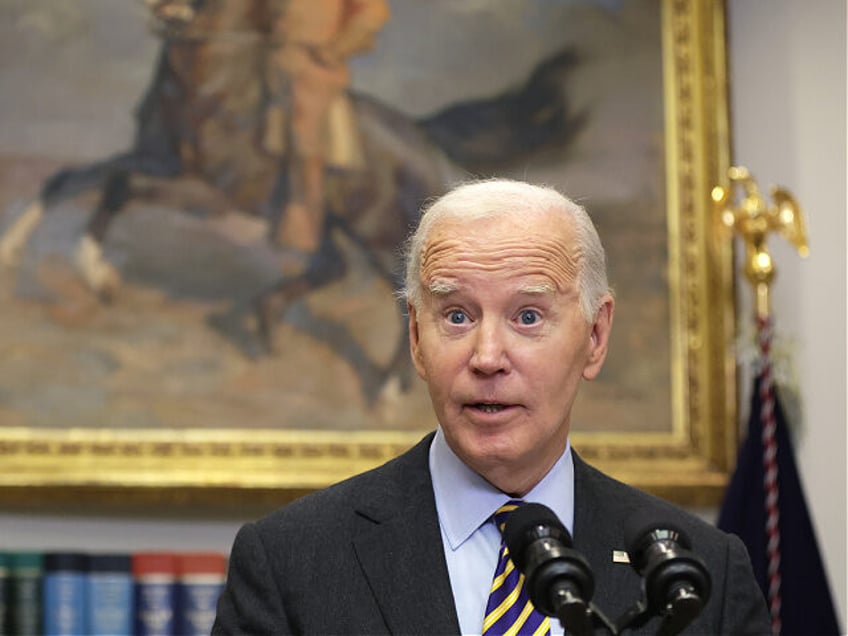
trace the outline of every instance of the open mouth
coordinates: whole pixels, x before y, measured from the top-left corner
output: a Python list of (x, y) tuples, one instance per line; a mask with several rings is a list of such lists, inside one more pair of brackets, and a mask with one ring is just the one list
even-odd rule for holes
[(476, 410), (486, 413), (497, 413), (507, 408), (507, 406), (502, 404), (494, 403), (476, 403), (471, 406)]

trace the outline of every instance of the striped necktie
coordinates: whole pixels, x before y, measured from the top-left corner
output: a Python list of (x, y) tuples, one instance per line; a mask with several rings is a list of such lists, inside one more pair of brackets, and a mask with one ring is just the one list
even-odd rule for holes
[(483, 625), (482, 634), (488, 636), (503, 635), (507, 636), (526, 635), (542, 636), (550, 634), (550, 619), (536, 610), (530, 601), (524, 585), (524, 576), (515, 568), (502, 535), (509, 514), (524, 502), (512, 500), (499, 508), (493, 516), (502, 536), (499, 559), (494, 576)]

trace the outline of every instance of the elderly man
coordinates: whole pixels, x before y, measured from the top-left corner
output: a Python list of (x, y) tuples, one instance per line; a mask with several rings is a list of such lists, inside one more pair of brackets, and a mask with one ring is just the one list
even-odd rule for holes
[[(547, 505), (573, 534), (575, 548), (584, 555), (597, 581), (593, 604), (613, 620), (639, 600), (641, 579), (632, 567), (612, 557), (624, 551), (626, 521), (635, 513), (669, 521), (689, 535), (703, 557), (713, 582), (713, 593), (702, 613), (688, 628), (695, 634), (764, 634), (770, 631), (765, 605), (742, 542), (664, 502), (611, 479), (584, 463), (570, 445), (571, 409), (582, 381), (596, 378), (606, 357), (615, 304), (607, 284), (604, 250), (585, 210), (553, 190), (520, 182), (493, 180), (460, 185), (427, 208), (408, 246), (407, 296), (412, 359), (429, 390), (438, 428), (409, 452), (381, 467), (304, 498), (239, 531), (233, 549), (227, 587), (220, 600), (215, 633), (331, 633), (336, 634), (563, 633), (561, 624), (535, 611), (501, 546), (502, 513), (525, 501)], [(506, 600), (497, 598), (512, 576), (516, 587)], [(659, 618), (642, 625), (640, 633), (657, 633)]]

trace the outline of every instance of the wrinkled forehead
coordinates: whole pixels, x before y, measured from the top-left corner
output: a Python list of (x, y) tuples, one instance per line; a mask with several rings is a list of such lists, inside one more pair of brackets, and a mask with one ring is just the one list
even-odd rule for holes
[(563, 214), (555, 212), (545, 212), (525, 216), (517, 215), (463, 219), (448, 217), (440, 219), (432, 225), (422, 249), (420, 273), (423, 285), (430, 288), (451, 283), (464, 273), (486, 274), (521, 277), (560, 291), (571, 289), (577, 279), (579, 263), (573, 220)]

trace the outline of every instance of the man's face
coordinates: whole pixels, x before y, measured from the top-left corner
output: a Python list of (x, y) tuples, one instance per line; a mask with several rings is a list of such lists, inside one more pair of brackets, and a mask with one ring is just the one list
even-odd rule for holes
[(580, 310), (573, 245), (573, 227), (559, 213), (542, 215), (516, 216), (460, 222), (443, 219), (432, 228), (422, 256), (420, 276), (424, 293), (420, 309), (410, 308), (410, 337), (413, 360), (420, 376), (427, 382), (436, 414), (450, 447), (469, 466), (506, 493), (523, 495), (539, 482), (564, 450), (570, 426), (570, 414), (581, 378), (594, 379), (604, 359), (612, 316), (612, 298), (607, 298), (594, 324), (587, 323)]

